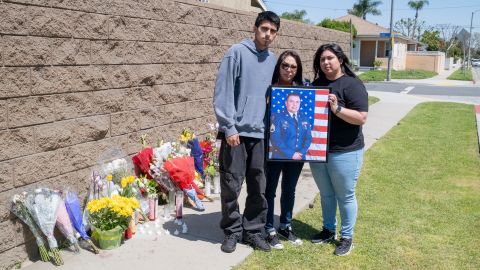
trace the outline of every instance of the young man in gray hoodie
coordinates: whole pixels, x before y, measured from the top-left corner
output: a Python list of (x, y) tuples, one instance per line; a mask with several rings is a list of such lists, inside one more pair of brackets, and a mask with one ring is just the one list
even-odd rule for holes
[[(264, 164), (265, 150), (264, 146), (265, 130), (266, 97), (276, 62), (276, 56), (267, 49), (274, 40), (280, 27), (280, 19), (274, 12), (266, 11), (258, 14), (254, 28), (254, 39), (245, 39), (231, 47), (224, 56), (217, 75), (214, 98), (214, 108), (219, 126), (219, 137), (222, 141), (219, 158), (220, 166), (222, 216), (220, 225), (224, 232), (225, 237), (221, 247), (222, 251), (229, 253), (234, 251), (237, 243), (243, 235), (243, 240), (254, 248), (265, 251), (270, 251), (270, 247), (262, 235), (261, 230), (264, 226), (266, 221), (267, 203), (264, 195), (266, 183), (264, 172)], [(239, 211), (238, 198), (245, 178), (247, 186), (247, 196), (243, 218)]]

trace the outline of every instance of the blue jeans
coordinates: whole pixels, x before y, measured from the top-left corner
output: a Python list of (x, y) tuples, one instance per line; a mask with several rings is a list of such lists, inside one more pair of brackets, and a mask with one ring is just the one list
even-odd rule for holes
[(320, 191), (322, 212), (323, 214), (323, 227), (328, 230), (334, 232), (336, 231), (336, 215), (337, 203), (339, 209), (341, 221), (341, 237), (346, 238), (352, 238), (357, 215), (357, 202), (355, 194), (355, 187), (362, 167), (364, 150), (360, 149), (355, 151), (344, 153), (329, 153), (328, 159), (328, 163), (311, 163), (310, 166), (314, 179)]
[(285, 229), (291, 225), (293, 208), (295, 199), (295, 191), (298, 180), (304, 164), (303, 162), (268, 162), (266, 169), (266, 177), (267, 181), (265, 193), (265, 197), (268, 205), (267, 218), (265, 226), (265, 231), (268, 233), (275, 231), (274, 224), (274, 200), (276, 196), (276, 191), (281, 173), (282, 173), (281, 194), (280, 203), (281, 207), (280, 224), (280, 229)]

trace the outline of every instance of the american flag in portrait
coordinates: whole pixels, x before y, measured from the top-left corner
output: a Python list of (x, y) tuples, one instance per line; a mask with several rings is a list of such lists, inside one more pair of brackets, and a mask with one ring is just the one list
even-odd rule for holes
[(329, 112), (328, 95), (330, 91), (328, 88), (296, 87), (272, 87), (270, 110), (270, 117), (274, 114), (286, 110), (285, 103), (288, 94), (295, 91), (301, 98), (299, 113), (305, 115), (307, 118), (311, 127), (312, 142), (311, 143), (306, 154), (305, 161), (327, 162), (327, 156), (328, 135), (329, 121)]

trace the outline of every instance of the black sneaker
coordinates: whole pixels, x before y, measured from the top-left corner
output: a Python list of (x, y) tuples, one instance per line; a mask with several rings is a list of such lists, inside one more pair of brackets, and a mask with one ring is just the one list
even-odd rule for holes
[(263, 251), (269, 252), (271, 251), (271, 247), (270, 246), (264, 238), (263, 238), (261, 233), (246, 233), (244, 238), (244, 242), (250, 245), (252, 248), (257, 249)]
[(332, 232), (326, 229), (326, 228), (322, 228), (324, 229), (319, 233), (313, 236), (311, 242), (315, 244), (321, 244), (331, 242), (335, 240), (335, 232)]
[(239, 239), (239, 237), (235, 234), (227, 234), (229, 235), (225, 235), (223, 242), (221, 246), (221, 250), (226, 253), (231, 253), (234, 251), (235, 251), (237, 243)]
[(276, 232), (274, 231), (273, 231), (269, 233), (266, 239), (266, 240), (271, 247), (271, 248), (276, 249), (283, 249), (284, 247), (282, 243), (280, 242)]
[(278, 230), (278, 234), (286, 239), (295, 245), (301, 245), (304, 243), (299, 239), (297, 238), (291, 227), (287, 227), (286, 229), (280, 229)]
[(352, 239), (350, 238), (341, 238), (335, 250), (334, 254), (338, 256), (345, 256), (349, 254), (353, 248), (354, 248)]

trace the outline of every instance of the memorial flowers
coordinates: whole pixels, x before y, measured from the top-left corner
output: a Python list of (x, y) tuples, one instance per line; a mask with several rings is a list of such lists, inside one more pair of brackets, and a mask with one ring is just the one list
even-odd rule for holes
[(140, 207), (138, 200), (134, 198), (123, 197), (118, 195), (112, 195), (112, 197), (105, 197), (88, 202), (87, 207), (90, 217), (90, 221), (94, 228), (106, 231), (116, 228), (117, 226), (122, 228), (124, 231), (127, 227), (132, 216), (134, 210)]
[(72, 224), (69, 217), (64, 201), (62, 200), (57, 209), (57, 215), (56, 224), (59, 229), (67, 239), (74, 248), (75, 253), (81, 252), (80, 251), (77, 239), (75, 236), (73, 229)]
[(13, 204), (11, 210), (15, 215), (27, 225), (34, 236), (39, 250), (41, 260), (45, 262), (49, 260), (48, 252), (45, 246), (45, 243), (38, 228), (29, 211), (26, 206), (26, 202), (25, 199), (26, 193), (19, 195), (14, 195), (13, 200)]
[(55, 227), (57, 216), (57, 208), (61, 202), (61, 198), (58, 193), (46, 188), (40, 188), (26, 195), (26, 206), (33, 219), (47, 238), (51, 252), (53, 256), (54, 262), (57, 265), (62, 265), (63, 263), (58, 250), (58, 245), (53, 233)]
[(99, 253), (98, 249), (95, 246), (92, 242), (86, 231), (84, 227), (81, 208), (80, 207), (80, 203), (77, 194), (72, 192), (68, 191), (65, 197), (65, 206), (73, 226), (80, 235), (82, 239), (86, 241), (94, 253)]

